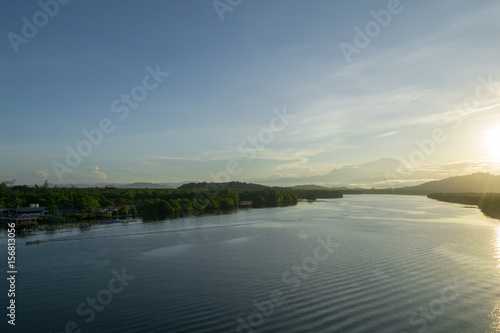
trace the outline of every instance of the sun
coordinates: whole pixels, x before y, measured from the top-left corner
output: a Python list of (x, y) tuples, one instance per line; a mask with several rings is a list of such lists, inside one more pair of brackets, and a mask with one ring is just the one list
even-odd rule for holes
[(489, 156), (487, 157), (491, 157), (500, 160), (500, 126), (497, 126), (487, 131), (484, 136), (483, 141), (484, 147), (486, 151)]

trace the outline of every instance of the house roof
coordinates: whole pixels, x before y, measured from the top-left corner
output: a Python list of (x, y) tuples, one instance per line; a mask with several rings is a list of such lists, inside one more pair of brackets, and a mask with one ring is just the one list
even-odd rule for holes
[(10, 220), (20, 221), (25, 220), (30, 220), (37, 219), (37, 217), (26, 214), (13, 214), (8, 217), (7, 217), (3, 219)]
[(27, 212), (25, 213), (33, 212), (37, 212), (44, 211), (48, 209), (47, 207), (28, 207), (26, 208), (18, 208), (17, 211), (22, 212)]

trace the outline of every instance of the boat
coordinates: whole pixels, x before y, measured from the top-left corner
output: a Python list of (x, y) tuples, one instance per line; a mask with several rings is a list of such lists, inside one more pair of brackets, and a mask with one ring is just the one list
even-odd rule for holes
[(28, 241), (27, 240), (26, 245), (37, 244), (41, 243), (43, 241), (39, 240), (35, 240), (37, 241)]

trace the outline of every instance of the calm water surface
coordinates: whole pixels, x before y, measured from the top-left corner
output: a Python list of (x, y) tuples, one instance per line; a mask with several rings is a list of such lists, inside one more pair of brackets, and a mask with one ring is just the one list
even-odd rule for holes
[[(5, 309), (0, 327), (1, 332), (204, 332), (494, 332), (500, 332), (500, 221), (484, 217), (478, 210), (416, 196), (361, 195), (309, 203), (303, 202), (294, 207), (244, 210), (231, 214), (144, 223), (140, 218), (131, 222), (49, 232), (17, 238), (16, 326), (13, 330), (6, 322)], [(1, 268), (2, 308), (7, 307), (6, 234), (3, 228), (0, 240), (3, 255)], [(42, 244), (25, 246), (25, 240), (47, 240)]]

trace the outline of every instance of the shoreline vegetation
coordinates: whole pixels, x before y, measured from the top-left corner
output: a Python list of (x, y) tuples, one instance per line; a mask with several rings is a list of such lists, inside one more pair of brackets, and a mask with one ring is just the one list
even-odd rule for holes
[[(220, 212), (249, 207), (256, 208), (293, 206), (297, 204), (299, 199), (314, 201), (318, 198), (343, 198), (342, 192), (331, 190), (306, 190), (263, 186), (263, 185), (236, 182), (222, 183), (194, 183), (186, 184), (177, 189), (123, 189), (112, 187), (101, 188), (97, 187), (85, 188), (49, 187), (47, 183), (42, 186), (8, 186), (4, 181), (0, 186), (0, 209), (29, 213), (34, 207), (38, 208), (37, 224), (52, 225), (48, 230), (57, 229), (62, 225), (72, 227), (97, 223), (110, 223), (106, 220), (121, 217), (144, 215), (156, 215), (168, 218), (175, 218), (205, 214), (216, 214)], [(40, 229), (32, 225), (33, 231)]]
[(440, 201), (453, 203), (457, 203), (467, 205), (476, 205), (481, 211), (485, 215), (492, 218), (500, 219), (500, 193), (434, 193), (427, 195), (428, 198), (433, 199)]

